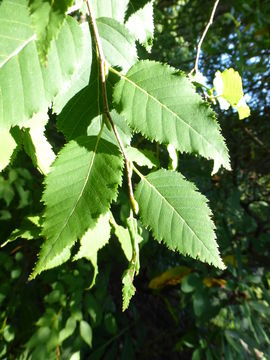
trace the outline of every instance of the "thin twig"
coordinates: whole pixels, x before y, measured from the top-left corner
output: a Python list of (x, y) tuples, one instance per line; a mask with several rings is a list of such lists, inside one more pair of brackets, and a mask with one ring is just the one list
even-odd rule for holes
[(201, 48), (203, 41), (207, 33), (210, 26), (212, 25), (214, 16), (216, 11), (217, 5), (218, 7), (219, 0), (216, 0), (213, 7), (210, 17), (210, 18), (205, 28), (203, 33), (197, 46), (197, 51), (194, 68), (191, 70), (190, 75), (195, 71), (196, 74), (198, 71), (198, 65)]
[(270, 149), (268, 149), (266, 145), (255, 135), (253, 133), (251, 130), (245, 127), (244, 126), (244, 130), (252, 139), (252, 140), (266, 150), (267, 153), (270, 153)]
[(111, 125), (116, 138), (119, 145), (124, 158), (127, 175), (130, 201), (134, 212), (137, 214), (138, 212), (138, 206), (135, 200), (133, 192), (132, 182), (131, 177), (132, 179), (132, 170), (133, 166), (131, 161), (129, 161), (128, 157), (121, 139), (110, 114), (107, 94), (105, 69), (107, 65), (103, 51), (99, 34), (96, 22), (92, 5), (90, 0), (86, 0), (87, 7), (89, 12), (90, 20), (93, 31), (99, 58), (102, 93), (104, 112)]

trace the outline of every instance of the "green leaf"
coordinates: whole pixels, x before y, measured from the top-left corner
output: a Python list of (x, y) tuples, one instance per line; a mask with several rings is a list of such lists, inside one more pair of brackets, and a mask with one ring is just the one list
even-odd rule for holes
[(188, 255), (223, 269), (225, 268), (219, 253), (214, 230), (215, 226), (211, 219), (211, 212), (207, 205), (207, 199), (197, 191), (196, 187), (191, 183), (184, 179), (182, 175), (176, 172), (163, 170), (159, 170), (145, 177), (141, 175), (141, 180), (135, 192), (135, 197), (139, 205), (140, 210), (139, 214), (144, 225), (151, 228), (154, 236), (158, 241), (163, 241), (170, 249), (179, 251), (182, 255)]
[(125, 25), (140, 43), (145, 46), (146, 50), (150, 52), (151, 50), (154, 32), (153, 8), (153, 1), (149, 1), (144, 7), (140, 9), (129, 17)]
[(128, 261), (130, 262), (132, 258), (133, 250), (132, 244), (128, 229), (127, 229), (122, 226), (117, 224), (114, 219), (112, 216), (110, 220), (113, 226), (115, 235), (119, 241), (119, 242), (124, 253)]
[[(53, 111), (58, 114), (61, 112), (64, 107), (68, 102), (76, 94), (88, 85), (90, 76), (92, 61), (92, 40), (90, 35), (89, 26), (87, 23), (83, 23), (80, 27), (82, 31), (83, 35), (82, 40), (83, 44), (80, 50), (80, 56), (79, 65), (77, 70), (71, 78), (68, 84), (68, 86), (61, 88), (61, 92), (57, 94), (53, 101)], [(96, 66), (96, 64), (93, 65)]]
[(91, 122), (91, 120), (98, 116), (100, 111), (99, 106), (97, 95), (97, 82), (95, 78), (88, 86), (83, 89), (72, 98), (66, 105), (61, 112), (57, 118), (57, 126), (60, 131), (64, 134), (66, 139), (69, 140), (74, 139), (82, 135), (86, 135), (87, 131), (87, 128)]
[(124, 73), (137, 61), (137, 52), (136, 47), (135, 40), (134, 36), (130, 33), (126, 27), (115, 20), (110, 18), (98, 18), (97, 23), (98, 29), (101, 40), (102, 46), (106, 60), (111, 66), (120, 66)]
[(46, 124), (48, 120), (47, 118), (47, 114), (41, 114), (36, 114), (32, 119), (28, 121), (26, 125), (27, 129), (25, 130), (24, 137), (24, 147), (26, 152), (32, 160), (34, 165), (38, 168), (41, 173), (45, 175), (49, 173), (50, 167), (52, 163), (55, 159), (55, 155), (50, 144), (49, 144), (44, 133)]
[[(54, 97), (62, 91), (70, 86), (72, 78), (76, 75), (79, 70), (81, 63), (80, 57), (83, 51), (84, 42), (82, 30), (76, 21), (69, 17), (64, 23), (58, 36), (57, 40), (52, 42), (51, 48), (48, 57), (48, 63), (46, 69), (39, 61), (36, 46), (34, 42), (30, 42), (12, 57), (0, 70), (0, 128), (7, 129), (15, 125), (23, 126), (27, 120), (31, 119), (35, 113), (46, 112)], [(9, 30), (10, 34), (14, 31), (11, 22)]]
[(82, 320), (80, 322), (80, 334), (82, 338), (85, 342), (91, 349), (92, 345), (92, 329), (88, 323), (86, 321)]
[(10, 60), (15, 57), (22, 51), (25, 46), (34, 41), (36, 37), (31, 27), (31, 22), (27, 6), (27, 0), (15, 0), (13, 1), (3, 0), (0, 5), (0, 47), (1, 51), (0, 56), (0, 69)]
[[(130, 129), (126, 123), (124, 118), (118, 114), (115, 110), (112, 110), (110, 114), (123, 144), (125, 147), (129, 145), (131, 141), (132, 134)], [(94, 136), (98, 134), (102, 125), (102, 116), (99, 116), (94, 119), (93, 120), (87, 129), (87, 135), (90, 136)], [(119, 145), (115, 136), (115, 135), (112, 130), (110, 130), (106, 127), (105, 126), (102, 133), (102, 137), (103, 139), (113, 143), (118, 146), (120, 146)]]
[[(214, 159), (214, 168), (213, 173), (217, 171), (221, 165), (230, 170), (230, 165), (228, 151), (213, 112), (209, 107), (194, 90), (194, 88), (185, 75), (166, 65), (151, 61), (140, 61), (129, 70), (126, 76), (118, 73), (121, 79), (115, 87), (114, 94), (114, 100), (120, 113), (127, 119), (128, 123), (135, 131), (140, 132), (151, 140), (166, 144), (171, 144), (178, 150), (190, 153), (196, 153), (201, 155), (208, 159)], [(112, 69), (110, 70), (116, 73), (116, 70)]]
[(94, 274), (93, 279), (91, 283), (90, 288), (95, 284), (96, 277), (98, 273), (98, 269), (97, 260), (98, 251), (107, 244), (110, 238), (110, 230), (111, 230), (109, 221), (110, 217), (110, 212), (108, 212), (104, 215), (101, 215), (98, 220), (96, 224), (92, 229), (90, 228), (83, 236), (80, 241), (80, 248), (78, 252), (74, 257), (73, 260), (77, 260), (83, 258), (83, 257), (89, 260), (92, 264), (94, 268)]
[(140, 166), (145, 166), (149, 168), (150, 169), (156, 166), (156, 163), (153, 162), (150, 157), (147, 156), (147, 152), (145, 153), (142, 151), (134, 147), (129, 146), (129, 147), (126, 148), (126, 152), (129, 160), (130, 160), (136, 163)]
[(94, 13), (96, 18), (104, 17), (111, 18), (115, 19), (121, 23), (123, 23), (129, 0), (94, 0), (93, 3)]
[(121, 154), (116, 146), (98, 137), (80, 137), (75, 141), (71, 141), (60, 151), (59, 155), (51, 168), (51, 171), (45, 180), (45, 191), (43, 195), (43, 200), (46, 206), (44, 223), (43, 228), (43, 234), (46, 240), (42, 247), (39, 259), (31, 277), (33, 278), (42, 271), (59, 265), (68, 260), (70, 256), (70, 249), (77, 239), (81, 237), (86, 230), (94, 227), (99, 216), (107, 212), (112, 201), (116, 199), (117, 193), (117, 189), (121, 181), (123, 161)]
[(59, 31), (63, 23), (65, 18), (65, 14), (69, 6), (71, 6), (74, 0), (60, 0), (56, 1), (46, 0), (30, 0), (29, 5), (32, 21), (33, 27), (37, 36), (36, 40), (39, 57), (42, 63), (46, 63), (48, 53), (52, 40), (56, 39)]
[(142, 238), (138, 234), (138, 227), (137, 220), (134, 218), (132, 212), (130, 216), (127, 220), (127, 224), (132, 246), (132, 258), (129, 264), (128, 268), (124, 273), (122, 277), (122, 285), (123, 283), (122, 294), (123, 302), (122, 307), (122, 311), (125, 311), (128, 307), (131, 299), (134, 295), (136, 290), (133, 284), (134, 277), (139, 273), (140, 266), (139, 255), (139, 238)]
[(8, 130), (0, 130), (0, 171), (2, 171), (9, 163), (12, 155), (17, 145), (16, 141), (14, 139)]
[(74, 332), (76, 328), (76, 320), (73, 316), (69, 317), (66, 323), (65, 328), (60, 331), (59, 334), (59, 340), (60, 344), (62, 344), (64, 340), (65, 340), (71, 336)]
[(136, 270), (135, 268), (135, 264), (134, 264), (131, 262), (128, 269), (124, 272), (122, 279), (123, 288), (122, 289), (122, 298), (123, 302), (122, 307), (122, 311), (125, 311), (128, 307), (131, 299), (135, 294), (136, 289), (135, 288), (133, 284), (133, 281)]
[(14, 229), (8, 238), (1, 246), (2, 247), (6, 246), (7, 244), (16, 240), (19, 238), (30, 240), (36, 239), (40, 237), (40, 230), (41, 232), (40, 225), (40, 217), (38, 216), (31, 216), (24, 218), (21, 225), (19, 229)]

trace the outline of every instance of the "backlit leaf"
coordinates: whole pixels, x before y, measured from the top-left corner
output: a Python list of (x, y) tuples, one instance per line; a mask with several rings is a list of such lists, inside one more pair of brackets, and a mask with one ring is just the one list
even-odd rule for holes
[(223, 269), (225, 268), (219, 253), (214, 230), (215, 226), (211, 219), (211, 212), (207, 205), (207, 199), (197, 191), (196, 187), (191, 183), (184, 179), (182, 175), (176, 172), (163, 170), (159, 170), (148, 175), (142, 178), (135, 192), (135, 197), (139, 205), (140, 210), (139, 214), (142, 220), (143, 224), (151, 229), (155, 238), (159, 241), (163, 241), (170, 249), (179, 251), (182, 255), (188, 255)]
[(114, 100), (118, 107), (119, 112), (124, 116), (131, 127), (136, 131), (140, 132), (151, 140), (166, 144), (171, 144), (177, 149), (181, 151), (200, 154), (208, 159), (214, 159), (214, 168), (213, 173), (217, 171), (221, 165), (230, 170), (230, 165), (228, 151), (213, 112), (195, 91), (193, 87), (185, 75), (166, 65), (151, 61), (140, 61), (129, 70), (126, 76), (119, 73), (121, 79), (115, 87), (114, 96)]
[[(72, 79), (78, 73), (81, 63), (81, 56), (84, 44), (82, 30), (76, 21), (69, 16), (60, 30), (57, 40), (52, 42), (49, 54), (47, 68), (40, 63), (35, 42), (31, 41), (6, 62), (0, 70), (0, 128), (8, 129), (12, 126), (16, 125), (23, 126), (27, 120), (31, 119), (35, 113), (46, 112), (52, 101), (55, 96), (65, 89), (69, 87)], [(8, 22), (8, 30), (12, 35), (13, 29), (13, 24)]]
[(46, 206), (43, 233), (46, 239), (43, 245), (37, 264), (31, 277), (33, 278), (42, 271), (59, 265), (66, 261), (70, 256), (70, 249), (78, 238), (82, 236), (86, 230), (94, 227), (100, 215), (107, 212), (112, 201), (116, 199), (118, 186), (121, 182), (122, 168), (122, 158), (117, 147), (111, 143), (97, 137), (82, 137), (74, 141), (70, 141), (61, 151), (53, 165), (50, 172), (45, 181), (45, 191), (43, 196), (43, 200)]
[(47, 0), (30, 0), (29, 5), (32, 21), (33, 27), (37, 36), (36, 40), (39, 57), (42, 63), (46, 62), (48, 53), (52, 40), (56, 39), (59, 31), (63, 23), (65, 18), (65, 14), (69, 6), (71, 6), (74, 0), (59, 0), (55, 1)]
[(135, 38), (129, 31), (126, 27), (115, 20), (110, 18), (98, 18), (97, 23), (98, 29), (101, 40), (102, 46), (106, 60), (111, 66), (120, 66), (124, 73), (137, 61), (137, 52), (135, 42)]
[(125, 25), (140, 43), (145, 46), (147, 51), (151, 51), (152, 44), (154, 32), (153, 8), (153, 1), (149, 1), (145, 6), (134, 13), (129, 17)]
[(93, 0), (93, 5), (95, 17), (98, 18), (103, 17), (112, 18), (120, 22), (121, 23), (123, 23), (129, 0)]

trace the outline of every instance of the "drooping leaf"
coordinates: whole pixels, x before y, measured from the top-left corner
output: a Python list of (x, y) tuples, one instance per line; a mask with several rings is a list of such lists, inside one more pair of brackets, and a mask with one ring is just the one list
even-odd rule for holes
[(0, 4), (0, 47), (1, 51), (0, 56), (0, 69), (10, 60), (17, 56), (21, 52), (25, 46), (34, 41), (36, 37), (31, 26), (31, 22), (27, 6), (27, 0), (16, 0), (12, 1), (4, 0)]
[(122, 158), (118, 149), (115, 145), (97, 137), (81, 137), (74, 141), (70, 141), (60, 152), (59, 156), (51, 167), (51, 171), (45, 180), (45, 191), (43, 196), (43, 200), (46, 206), (43, 233), (46, 239), (42, 247), (38, 261), (31, 277), (33, 278), (42, 271), (59, 265), (66, 261), (70, 256), (70, 249), (78, 238), (82, 236), (86, 230), (94, 227), (99, 216), (107, 212), (112, 201), (116, 199), (118, 186), (121, 182), (122, 168), (123, 163)]
[(122, 277), (122, 285), (123, 283), (122, 292), (122, 300), (123, 302), (122, 307), (122, 311), (125, 311), (128, 307), (131, 299), (134, 295), (136, 290), (133, 284), (133, 281), (136, 270), (135, 268), (135, 264), (131, 262), (130, 263), (129, 268), (125, 271)]
[(32, 24), (34, 29), (37, 36), (36, 40), (39, 57), (42, 63), (46, 63), (48, 53), (52, 40), (56, 39), (59, 31), (63, 23), (65, 18), (65, 14), (69, 6), (71, 6), (74, 0), (60, 0), (56, 1), (46, 0), (29, 0), (29, 6), (32, 20)]
[[(30, 42), (12, 57), (0, 70), (0, 128), (8, 129), (12, 126), (16, 125), (23, 126), (27, 120), (31, 119), (35, 113), (46, 112), (48, 107), (55, 96), (63, 90), (69, 87), (72, 79), (79, 70), (81, 63), (80, 55), (83, 51), (84, 42), (82, 30), (76, 21), (69, 17), (64, 23), (58, 36), (57, 40), (52, 42), (50, 51), (48, 57), (48, 64), (46, 68), (39, 62), (36, 46), (34, 42)], [(9, 31), (13, 32), (12, 23), (10, 25)]]
[(98, 29), (101, 40), (102, 46), (106, 60), (111, 66), (120, 66), (124, 73), (137, 61), (137, 51), (136, 49), (135, 38), (129, 31), (126, 27), (115, 20), (110, 18), (98, 18), (97, 23)]
[(46, 114), (39, 113), (35, 115), (32, 119), (28, 121), (26, 125), (26, 129), (24, 133), (24, 148), (26, 152), (30, 157), (32, 159), (33, 163), (39, 170), (43, 174), (48, 174), (52, 163), (55, 159), (55, 155), (50, 144), (49, 144), (44, 133), (46, 124), (48, 120)]
[(158, 241), (163, 241), (170, 249), (179, 251), (182, 255), (188, 255), (223, 269), (225, 268), (219, 253), (214, 230), (215, 226), (211, 219), (211, 212), (207, 205), (207, 200), (203, 195), (199, 193), (194, 185), (183, 178), (181, 174), (173, 171), (159, 170), (142, 178), (135, 192), (135, 197), (139, 205), (140, 210), (139, 214), (144, 225), (151, 228), (154, 236)]
[(151, 50), (154, 32), (153, 8), (153, 1), (149, 1), (144, 7), (140, 9), (129, 17), (125, 25), (140, 43), (145, 46), (146, 50), (150, 52)]
[(77, 260), (83, 258), (88, 259), (92, 264), (94, 268), (94, 274), (93, 279), (90, 285), (90, 289), (95, 283), (95, 280), (98, 273), (98, 268), (97, 259), (98, 251), (107, 244), (110, 238), (110, 229), (111, 229), (109, 221), (110, 217), (110, 212), (108, 212), (104, 215), (101, 215), (98, 220), (94, 227), (89, 229), (83, 236), (80, 241), (80, 248), (78, 252), (74, 257), (73, 260)]
[(12, 155), (17, 145), (16, 142), (8, 130), (0, 130), (0, 171), (2, 171), (9, 163)]
[(127, 220), (127, 225), (130, 238), (132, 246), (132, 257), (130, 261), (128, 269), (124, 273), (122, 277), (122, 285), (123, 283), (122, 292), (122, 301), (123, 299), (122, 310), (124, 311), (128, 308), (130, 301), (136, 290), (133, 284), (134, 277), (139, 273), (140, 266), (139, 253), (139, 247), (140, 237), (138, 233), (138, 228), (137, 219), (134, 218), (132, 214)]
[(96, 18), (104, 17), (111, 18), (112, 18), (122, 23), (124, 22), (125, 15), (127, 8), (127, 7), (129, 0), (94, 0), (93, 3), (94, 13)]
[[(115, 87), (114, 94), (114, 99), (119, 111), (127, 120), (130, 126), (136, 131), (140, 132), (151, 140), (155, 140), (161, 143), (167, 144), (171, 144), (177, 149), (181, 151), (200, 154), (206, 158), (214, 160), (214, 173), (218, 170), (221, 165), (230, 170), (230, 165), (228, 151), (213, 112), (209, 107), (194, 90), (194, 88), (185, 75), (166, 65), (151, 61), (140, 61), (129, 70), (126, 76), (118, 73), (121, 79)], [(116, 72), (116, 70), (112, 69), (110, 70)]]

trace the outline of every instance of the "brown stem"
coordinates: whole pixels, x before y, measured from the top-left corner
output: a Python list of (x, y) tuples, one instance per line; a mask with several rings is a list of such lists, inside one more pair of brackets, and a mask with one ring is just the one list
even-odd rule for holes
[(99, 59), (100, 71), (102, 89), (102, 93), (103, 103), (104, 112), (111, 125), (116, 138), (119, 145), (124, 158), (127, 175), (130, 201), (134, 212), (137, 214), (138, 212), (138, 206), (135, 200), (133, 192), (132, 182), (131, 177), (132, 179), (132, 170), (133, 166), (131, 161), (129, 161), (128, 157), (121, 139), (110, 114), (107, 94), (106, 81), (106, 73), (105, 75), (106, 62), (102, 47), (100, 38), (96, 22), (92, 5), (90, 0), (86, 0), (86, 2), (88, 9), (91, 24), (93, 31)]
[(198, 71), (198, 65), (201, 48), (203, 41), (207, 33), (210, 26), (212, 25), (214, 16), (216, 11), (217, 5), (218, 7), (219, 0), (216, 0), (213, 7), (210, 17), (210, 18), (204, 30), (199, 42), (197, 46), (197, 51), (194, 68), (191, 70), (190, 74), (191, 74), (195, 71), (196, 74)]

